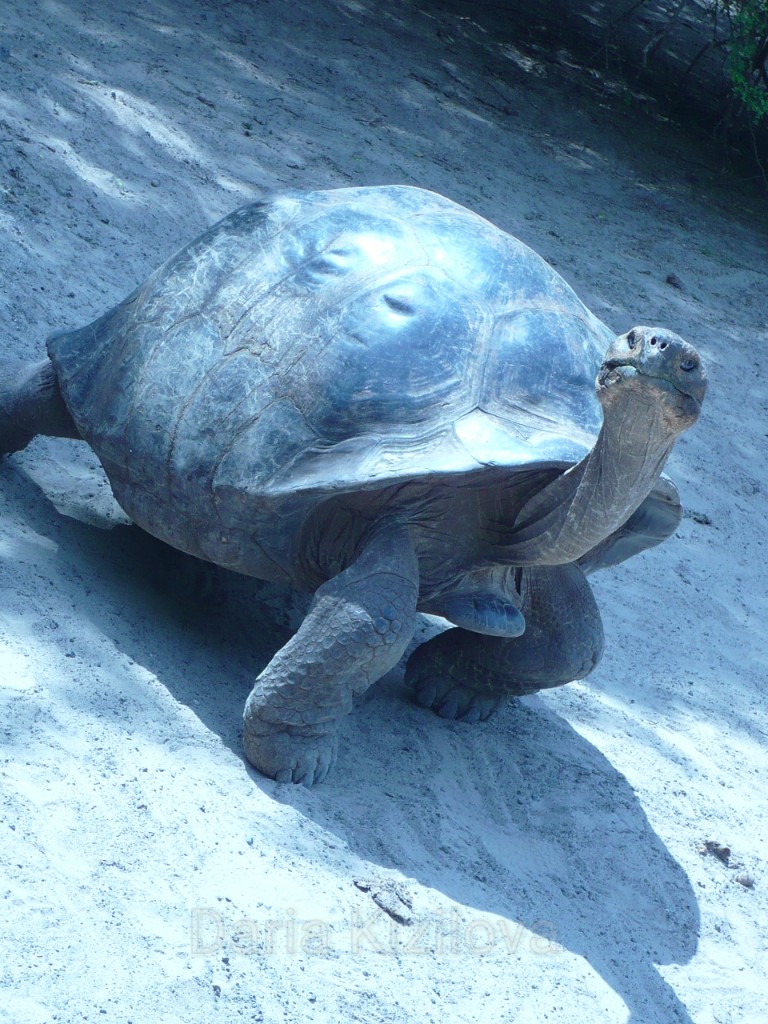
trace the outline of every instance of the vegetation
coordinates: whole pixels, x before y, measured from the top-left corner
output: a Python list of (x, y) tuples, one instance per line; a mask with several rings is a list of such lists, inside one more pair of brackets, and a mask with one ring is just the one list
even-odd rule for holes
[(730, 28), (728, 43), (729, 54), (726, 66), (730, 77), (734, 94), (742, 102), (751, 122), (756, 125), (768, 117), (768, 71), (766, 65), (768, 61), (768, 0), (743, 0), (739, 3), (732, 0), (717, 0), (715, 7), (716, 13), (721, 12), (729, 20)]

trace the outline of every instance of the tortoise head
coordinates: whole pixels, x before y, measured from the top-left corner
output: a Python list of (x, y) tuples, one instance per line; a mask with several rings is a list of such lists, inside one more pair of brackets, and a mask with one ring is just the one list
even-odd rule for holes
[(596, 386), (597, 394), (606, 415), (624, 406), (633, 399), (660, 413), (666, 429), (675, 435), (687, 429), (698, 420), (707, 385), (706, 373), (700, 357), (694, 347), (672, 332), (657, 328), (638, 326), (617, 337), (609, 348), (597, 377)]

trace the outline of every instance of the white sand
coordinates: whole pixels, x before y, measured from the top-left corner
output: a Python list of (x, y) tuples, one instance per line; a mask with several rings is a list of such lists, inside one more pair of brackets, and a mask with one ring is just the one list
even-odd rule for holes
[[(330, 781), (311, 791), (267, 782), (243, 763), (240, 712), (254, 676), (296, 621), (300, 606), (259, 585), (192, 564), (123, 524), (94, 458), (75, 442), (40, 441), (0, 466), (0, 690), (4, 728), (1, 835), (0, 1018), (13, 1024), (344, 1021), (765, 1024), (768, 1019), (766, 784), (766, 359), (768, 336), (766, 205), (708, 166), (718, 154), (619, 102), (592, 77), (525, 56), (470, 19), (417, 11), (397, 0), (302, 0), (292, 3), (5, 0), (0, 11), (0, 312), (5, 353), (36, 358), (50, 329), (79, 326), (104, 311), (199, 229), (266, 188), (401, 182), (432, 188), (470, 206), (540, 250), (614, 329), (658, 321), (690, 338), (707, 358), (712, 383), (701, 423), (678, 444), (669, 467), (693, 516), (666, 545), (595, 579), (609, 640), (604, 661), (587, 682), (521, 701), (484, 726), (453, 725), (409, 704), (394, 673), (344, 725), (341, 759)], [(697, 851), (706, 839), (729, 846), (730, 865)]]

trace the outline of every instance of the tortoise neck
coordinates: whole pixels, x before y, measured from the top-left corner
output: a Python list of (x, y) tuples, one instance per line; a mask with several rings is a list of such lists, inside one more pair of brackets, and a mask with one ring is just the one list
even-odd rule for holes
[(538, 564), (563, 564), (576, 561), (622, 525), (649, 494), (661, 472), (676, 438), (658, 409), (642, 401), (627, 401), (617, 410), (606, 411), (604, 422), (594, 447), (583, 460), (561, 475), (528, 500), (517, 515), (508, 550), (509, 561), (515, 565)]

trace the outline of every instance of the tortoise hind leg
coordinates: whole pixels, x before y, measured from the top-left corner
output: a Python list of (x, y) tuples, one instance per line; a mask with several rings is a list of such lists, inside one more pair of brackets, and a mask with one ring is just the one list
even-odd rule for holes
[(442, 717), (474, 722), (490, 718), (507, 696), (521, 696), (583, 678), (596, 666), (602, 654), (604, 639), (600, 614), (586, 577), (578, 565), (534, 566), (521, 570), (521, 609), (527, 626), (522, 636), (510, 638), (482, 635), (462, 628), (447, 630), (415, 650), (406, 666), (406, 683), (412, 687), (417, 702), (432, 709)]
[(62, 398), (51, 361), (47, 359), (36, 363), (13, 360), (0, 363), (0, 456), (21, 450), (38, 434), (58, 437), (79, 438), (79, 434)]

